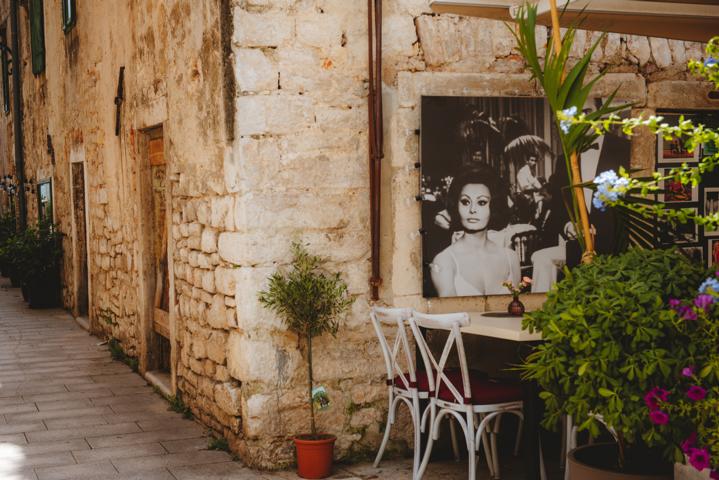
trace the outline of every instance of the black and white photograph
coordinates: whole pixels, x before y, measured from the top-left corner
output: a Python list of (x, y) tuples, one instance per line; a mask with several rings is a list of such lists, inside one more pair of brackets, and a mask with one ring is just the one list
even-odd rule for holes
[[(719, 212), (719, 188), (713, 187), (708, 187), (704, 189), (704, 215), (711, 215), (715, 214)], [(707, 236), (715, 236), (719, 235), (719, 230), (710, 230), (706, 227), (703, 233)]]
[[(567, 169), (556, 128), (548, 106), (543, 98), (480, 97), (423, 97), (421, 108), (421, 183), (423, 246), (423, 293), (425, 297), (454, 297), (509, 294), (504, 282), (518, 284), (524, 276), (532, 279), (531, 292), (547, 292), (558, 279), (564, 266), (579, 261), (579, 250), (566, 207), (569, 195)], [(581, 157), (583, 180), (590, 181), (603, 171), (629, 166), (630, 143), (620, 132), (612, 132), (600, 138)], [(610, 253), (616, 241), (614, 233), (614, 215), (610, 210), (602, 212), (591, 206), (592, 191), (585, 188), (585, 198), (595, 236), (597, 253)], [(584, 108), (589, 112), (601, 104), (601, 99), (593, 99)]]

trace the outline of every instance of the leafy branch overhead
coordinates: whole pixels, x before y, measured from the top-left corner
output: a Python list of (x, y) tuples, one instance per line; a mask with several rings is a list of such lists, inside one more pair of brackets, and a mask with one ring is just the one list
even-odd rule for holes
[[(606, 73), (602, 72), (587, 80), (591, 58), (594, 52), (604, 39), (603, 35), (570, 67), (569, 59), (576, 33), (576, 28), (570, 27), (561, 39), (557, 38), (557, 44), (555, 49), (545, 46), (544, 62), (541, 63), (536, 41), (537, 7), (531, 4), (526, 4), (520, 8), (516, 30), (508, 25), (517, 42), (517, 48), (529, 67), (532, 77), (537, 80), (543, 89), (549, 104), (553, 112), (570, 111), (582, 111), (589, 100), (593, 100), (592, 90)], [(578, 234), (581, 245), (586, 249), (592, 242), (588, 235), (588, 225), (581, 225), (582, 210), (586, 217), (583, 201), (582, 189), (578, 185), (581, 181), (578, 164), (573, 165), (577, 160), (577, 156), (588, 149), (600, 136), (595, 130), (584, 124), (560, 122), (560, 117), (555, 117), (561, 141), (568, 176), (567, 187), (571, 187), (571, 204), (568, 212)], [(613, 104), (618, 89), (615, 89), (604, 101), (590, 112), (585, 114), (587, 119), (598, 120), (620, 111), (626, 110), (631, 104)]]

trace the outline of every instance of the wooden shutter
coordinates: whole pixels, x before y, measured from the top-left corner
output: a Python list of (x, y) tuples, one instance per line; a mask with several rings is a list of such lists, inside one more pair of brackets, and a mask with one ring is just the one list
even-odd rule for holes
[(30, 41), (31, 45), (32, 69), (33, 74), (37, 75), (43, 72), (45, 67), (45, 54), (44, 31), (44, 23), (43, 0), (29, 0)]

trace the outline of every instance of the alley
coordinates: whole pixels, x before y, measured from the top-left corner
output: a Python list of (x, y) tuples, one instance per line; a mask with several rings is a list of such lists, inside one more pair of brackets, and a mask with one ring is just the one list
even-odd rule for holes
[[(0, 285), (0, 477), (4, 480), (116, 479), (159, 480), (224, 479), (253, 480), (288, 479), (299, 478), (292, 472), (259, 472), (245, 468), (224, 451), (208, 450), (209, 435), (202, 426), (168, 409), (168, 403), (125, 364), (112, 360), (107, 348), (99, 338), (89, 335), (63, 310), (30, 310), (22, 300), (19, 289), (10, 288), (5, 278)], [(335, 467), (334, 479), (409, 478), (410, 465), (408, 461), (389, 461), (379, 471), (368, 464)], [(436, 478), (433, 473), (444, 469), (442, 476), (447, 479), (447, 467), (459, 478), (465, 478), (464, 463), (433, 464), (425, 478)]]

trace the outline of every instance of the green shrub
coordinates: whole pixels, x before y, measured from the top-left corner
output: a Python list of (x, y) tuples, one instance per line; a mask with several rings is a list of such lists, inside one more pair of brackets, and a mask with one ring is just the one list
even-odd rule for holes
[(546, 405), (544, 424), (549, 427), (556, 425), (563, 414), (570, 414), (581, 430), (587, 429), (594, 437), (599, 433), (599, 421), (591, 414), (601, 414), (605, 422), (616, 430), (620, 447), (619, 466), (629, 466), (634, 452), (644, 449), (641, 434), (652, 427), (642, 397), (653, 387), (667, 384), (688, 357), (692, 340), (675, 312), (667, 307), (669, 298), (688, 298), (693, 296), (706, 271), (674, 250), (646, 250), (634, 249), (618, 256), (598, 256), (592, 264), (583, 265), (573, 270), (549, 292), (547, 300), (542, 308), (525, 316), (524, 327), (533, 330), (540, 330), (545, 341), (528, 358), (522, 369), (526, 378), (536, 380), (543, 390), (541, 395)]

